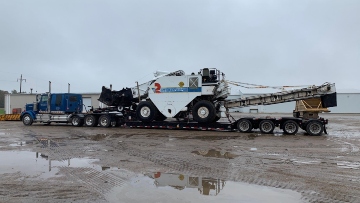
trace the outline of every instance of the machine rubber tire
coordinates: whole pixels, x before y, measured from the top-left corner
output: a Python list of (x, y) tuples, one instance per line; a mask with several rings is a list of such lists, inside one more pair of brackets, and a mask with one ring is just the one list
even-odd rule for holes
[(293, 135), (297, 133), (299, 128), (299, 126), (296, 122), (292, 120), (287, 120), (289, 121), (284, 122), (283, 126), (283, 130), (285, 134)]
[(82, 120), (79, 116), (73, 116), (71, 120), (72, 125), (76, 127), (81, 127), (82, 126), (84, 121), (83, 122), (83, 118)]
[(30, 114), (25, 114), (24, 116), (23, 114), (22, 120), (24, 125), (32, 125), (33, 121), (32, 116), (31, 118)]
[(150, 122), (157, 118), (157, 110), (156, 108), (151, 102), (147, 101), (143, 101), (139, 103), (136, 110), (136, 115), (138, 119), (139, 120), (143, 122)]
[(84, 125), (87, 127), (94, 127), (98, 125), (98, 119), (93, 115), (86, 115), (84, 119)]
[(237, 124), (237, 128), (240, 132), (245, 133), (251, 132), (251, 131), (253, 127), (251, 121), (247, 119), (240, 119)]
[(101, 115), (99, 118), (98, 122), (101, 127), (106, 127), (106, 128), (111, 126), (111, 119), (109, 115)]
[(262, 120), (259, 124), (259, 126), (261, 133), (267, 134), (271, 134), (275, 128), (275, 126), (273, 122), (274, 121), (268, 120)]
[(215, 106), (209, 101), (205, 100), (204, 100), (197, 102), (194, 106), (192, 112), (194, 120), (200, 123), (211, 123), (215, 118), (216, 114), (215, 110)]
[(309, 121), (306, 126), (306, 131), (309, 135), (314, 136), (320, 136), (322, 133), (324, 129), (323, 123), (319, 122), (321, 121), (315, 120), (311, 120), (313, 121)]

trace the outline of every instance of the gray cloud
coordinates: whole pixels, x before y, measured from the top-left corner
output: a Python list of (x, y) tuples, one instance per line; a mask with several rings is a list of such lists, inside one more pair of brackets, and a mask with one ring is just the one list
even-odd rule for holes
[(49, 79), (53, 84), (53, 91), (63, 92), (67, 91), (67, 83), (71, 83), (73, 92), (99, 92), (102, 86), (112, 83), (115, 89), (135, 85), (135, 81), (144, 82), (152, 78), (152, 73), (157, 70), (184, 70), (188, 73), (195, 72), (204, 67), (216, 67), (223, 71), (229, 80), (279, 86), (277, 85), (320, 84), (327, 82), (335, 82), (338, 89), (346, 89), (359, 88), (360, 42), (360, 2), (355, 0), (335, 1), (236, 1), (211, 1), (207, 0), (191, 1), (144, 0), (134, 1), (96, 1), (92, 0), (56, 1), (15, 1), (0, 0), (0, 76), (0, 89), (8, 90), (19, 89), (16, 79), (22, 74), (27, 80), (23, 87), (26, 92), (33, 88), (39, 92), (47, 91)]

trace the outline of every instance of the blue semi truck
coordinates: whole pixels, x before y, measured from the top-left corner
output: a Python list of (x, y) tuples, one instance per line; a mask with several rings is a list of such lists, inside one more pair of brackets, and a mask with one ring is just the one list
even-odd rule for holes
[(20, 116), (20, 120), (22, 120), (24, 125), (32, 125), (34, 122), (47, 124), (54, 123), (70, 123), (74, 126), (79, 127), (84, 125), (90, 127), (98, 126), (107, 127), (119, 125), (124, 115), (115, 108), (114, 107), (100, 108), (95, 109), (89, 105), (85, 112), (82, 110), (87, 107), (83, 105), (83, 99), (81, 94), (67, 93), (47, 93), (45, 94), (37, 95), (36, 101), (30, 104), (25, 104), (25, 111), (22, 112)]
[(82, 95), (78, 94), (68, 93), (57, 93), (53, 94), (47, 93), (49, 94), (42, 94), (37, 96), (36, 102), (30, 104), (26, 104), (25, 109), (22, 113), (20, 117), (24, 124), (25, 125), (32, 125), (33, 121), (48, 124), (52, 122), (63, 123), (67, 123), (71, 122), (74, 126), (80, 126), (84, 116), (82, 113), (83, 109), (83, 102)]

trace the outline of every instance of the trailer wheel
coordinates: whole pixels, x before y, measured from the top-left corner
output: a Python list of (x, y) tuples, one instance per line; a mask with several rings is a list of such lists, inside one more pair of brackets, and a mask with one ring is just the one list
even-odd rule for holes
[(93, 115), (87, 115), (86, 117), (85, 115), (84, 122), (85, 126), (89, 127), (93, 127), (98, 125), (98, 121), (96, 117)]
[(154, 120), (157, 116), (157, 112), (156, 114), (157, 109), (155, 107), (151, 102), (147, 101), (143, 101), (141, 102), (140, 102), (136, 109), (136, 114), (138, 119), (143, 122), (150, 122)]
[(272, 133), (275, 127), (274, 123), (272, 122), (274, 121), (268, 120), (262, 120), (259, 124), (260, 131), (263, 133), (268, 134)]
[(237, 124), (237, 127), (239, 131), (244, 133), (251, 132), (252, 128), (253, 128), (252, 125), (251, 121), (247, 119), (240, 119)]
[(306, 131), (309, 135), (316, 136), (320, 136), (322, 133), (324, 129), (323, 123), (319, 122), (321, 121), (315, 120), (311, 120), (313, 121), (309, 121), (306, 126)]
[(32, 125), (33, 121), (32, 117), (28, 114), (25, 114), (22, 118), (23, 124), (26, 125)]
[(215, 113), (215, 107), (211, 102), (206, 100), (203, 100), (198, 102), (194, 105), (192, 113), (193, 115), (194, 120), (200, 123), (208, 123), (212, 122), (215, 118), (216, 114)]
[(78, 127), (82, 126), (83, 124), (83, 120), (78, 116), (73, 116), (71, 122), (73, 126)]
[(101, 115), (99, 118), (98, 122), (101, 127), (106, 127), (106, 128), (111, 126), (111, 119), (109, 115)]
[(283, 130), (285, 134), (293, 135), (297, 133), (299, 128), (298, 124), (294, 121), (293, 120), (289, 120), (285, 122), (284, 122), (283, 126)]

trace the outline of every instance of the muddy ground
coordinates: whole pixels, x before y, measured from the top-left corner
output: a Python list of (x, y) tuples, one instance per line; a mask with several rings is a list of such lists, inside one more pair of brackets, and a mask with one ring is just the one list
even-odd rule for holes
[(360, 115), (346, 115), (324, 114), (323, 117), (329, 119), (328, 134), (320, 136), (308, 136), (301, 130), (295, 135), (283, 135), (281, 129), (276, 129), (274, 134), (266, 135), (257, 131), (247, 134), (234, 132), (198, 131), (173, 130), (85, 127), (73, 127), (69, 125), (52, 124), (48, 126), (41, 124), (25, 126), (20, 122), (5, 121), (0, 123), (0, 202), (252, 202), (360, 202), (360, 163), (359, 159), (360, 135)]

